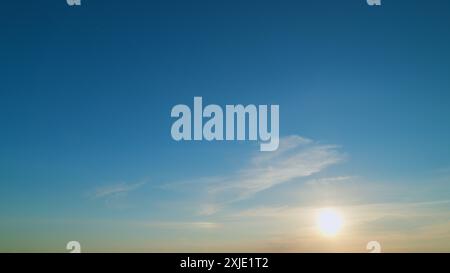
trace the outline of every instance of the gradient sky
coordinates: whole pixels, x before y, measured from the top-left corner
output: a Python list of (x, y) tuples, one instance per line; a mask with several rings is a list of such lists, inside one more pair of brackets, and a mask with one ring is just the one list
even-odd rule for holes
[[(362, 0), (269, 0), (218, 0), (104, 1), (82, 0), (81, 7), (70, 7), (63, 1), (2, 1), (0, 15), (0, 251), (64, 251), (69, 240), (81, 241), (82, 251), (300, 251), (347, 251), (364, 252), (367, 241), (378, 240), (385, 251), (450, 251), (450, 4), (449, 0), (407, 1), (383, 0), (382, 7), (370, 7)], [(281, 144), (277, 153), (261, 153), (255, 142), (174, 142), (170, 134), (172, 106), (180, 103), (192, 105), (194, 96), (202, 96), (205, 104), (279, 104)], [(337, 208), (343, 215), (344, 227), (337, 238), (325, 238), (318, 233), (314, 221), (316, 211), (325, 207)]]

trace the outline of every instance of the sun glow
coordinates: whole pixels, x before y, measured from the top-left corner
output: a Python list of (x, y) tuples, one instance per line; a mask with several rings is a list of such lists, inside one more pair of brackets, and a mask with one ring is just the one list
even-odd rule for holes
[(323, 209), (319, 210), (317, 214), (316, 221), (318, 228), (321, 234), (328, 237), (333, 237), (337, 235), (340, 231), (342, 228), (343, 224), (343, 220), (341, 214), (337, 211), (333, 209), (327, 208), (328, 209)]

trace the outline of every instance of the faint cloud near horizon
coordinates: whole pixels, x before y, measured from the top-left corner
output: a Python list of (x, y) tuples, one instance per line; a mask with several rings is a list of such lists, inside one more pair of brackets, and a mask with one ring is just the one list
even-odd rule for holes
[(103, 198), (112, 197), (120, 195), (124, 195), (137, 189), (147, 183), (145, 182), (138, 182), (140, 183), (135, 183), (131, 184), (127, 183), (120, 183), (112, 185), (109, 185), (101, 187), (97, 187), (89, 196), (95, 199), (99, 198)]
[(222, 224), (214, 222), (198, 221), (176, 222), (178, 221), (155, 221), (151, 222), (141, 222), (136, 225), (141, 226), (151, 228), (176, 229), (214, 229), (222, 227)]
[(87, 193), (87, 198), (94, 200), (101, 200), (105, 203), (106, 207), (114, 209), (126, 209), (136, 207), (131, 203), (130, 203), (127, 197), (130, 193), (135, 191), (140, 188), (148, 182), (144, 181), (143, 182), (133, 183), (120, 183), (102, 186), (94, 189)]

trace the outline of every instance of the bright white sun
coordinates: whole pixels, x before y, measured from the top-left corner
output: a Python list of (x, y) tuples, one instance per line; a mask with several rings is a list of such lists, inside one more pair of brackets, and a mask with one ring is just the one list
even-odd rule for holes
[(330, 209), (322, 209), (318, 211), (318, 212), (316, 220), (317, 221), (317, 225), (321, 233), (325, 236), (332, 237), (337, 235), (341, 229), (343, 225), (343, 221), (341, 216), (336, 210)]

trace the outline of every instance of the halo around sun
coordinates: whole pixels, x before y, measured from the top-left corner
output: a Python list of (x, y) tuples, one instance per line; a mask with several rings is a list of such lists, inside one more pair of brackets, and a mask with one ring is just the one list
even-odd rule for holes
[(343, 225), (343, 219), (341, 215), (337, 210), (329, 208), (325, 208), (327, 209), (320, 209), (317, 214), (316, 217), (316, 223), (319, 230), (321, 234), (327, 237), (333, 237), (337, 235), (341, 230)]

